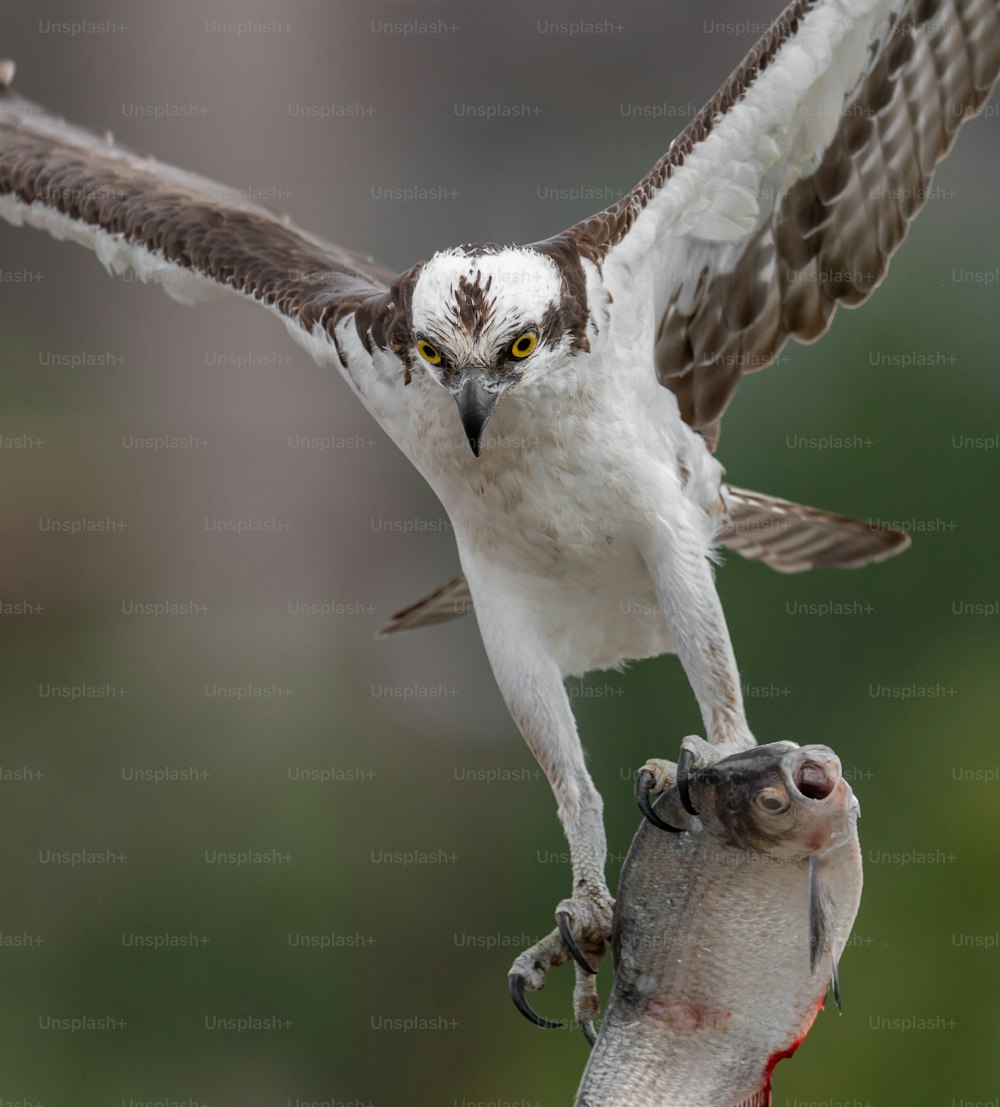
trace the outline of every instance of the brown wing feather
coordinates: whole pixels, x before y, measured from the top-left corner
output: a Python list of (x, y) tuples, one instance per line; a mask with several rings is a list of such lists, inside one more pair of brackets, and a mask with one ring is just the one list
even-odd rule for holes
[(746, 558), (761, 561), (780, 572), (793, 573), (816, 567), (854, 568), (880, 561), (902, 552), (910, 546), (910, 540), (907, 534), (845, 516), (725, 484), (721, 490), (728, 513), (727, 522), (717, 536), (718, 543)]
[(16, 196), (24, 205), (36, 205), (117, 237), (230, 289), (273, 307), (310, 332), (317, 321), (329, 329), (347, 312), (369, 303), (369, 319), (377, 315), (374, 299), (383, 295), (392, 275), (360, 255), (323, 242), (259, 206), (242, 201), (236, 191), (132, 153), (108, 140), (58, 119), (4, 88), (13, 73), (9, 65), (0, 84), (0, 193)]
[[(881, 39), (872, 43), (867, 69), (845, 105), (838, 126), (814, 172), (795, 181), (773, 204), (761, 197), (762, 220), (734, 264), (725, 269), (708, 264), (682, 281), (668, 282), (668, 295), (660, 305), (655, 356), (659, 380), (676, 393), (683, 417), (715, 448), (721, 417), (742, 375), (770, 364), (790, 336), (811, 343), (828, 329), (837, 305), (855, 306), (865, 301), (885, 275), (889, 261), (924, 202), (935, 166), (948, 152), (960, 127), (984, 103), (1000, 71), (1000, 14), (996, 0), (911, 0), (901, 3)], [(621, 201), (565, 232), (586, 256), (600, 264), (610, 249), (623, 240), (637, 217), (728, 109), (742, 99), (814, 7), (817, 0), (794, 0), (711, 100), (639, 184)]]

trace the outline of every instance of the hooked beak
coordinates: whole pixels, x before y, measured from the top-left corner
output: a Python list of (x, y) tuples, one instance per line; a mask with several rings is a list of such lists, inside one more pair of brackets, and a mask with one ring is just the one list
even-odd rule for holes
[(485, 387), (475, 371), (466, 369), (461, 375), (458, 387), (453, 393), (457, 403), (462, 424), (474, 455), (479, 458), (481, 437), (499, 397), (499, 390), (490, 391)]

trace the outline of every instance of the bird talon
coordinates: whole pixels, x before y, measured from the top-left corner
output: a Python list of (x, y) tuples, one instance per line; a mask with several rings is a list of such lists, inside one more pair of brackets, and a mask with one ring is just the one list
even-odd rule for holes
[(580, 1025), (581, 1029), (585, 1038), (591, 1047), (595, 1045), (597, 1038), (597, 1033), (592, 1020), (581, 1020)]
[(688, 748), (682, 748), (677, 764), (677, 780), (676, 784), (680, 800), (684, 810), (693, 816), (698, 816), (698, 812), (694, 807), (691, 801), (689, 787), (691, 766), (695, 760), (694, 754)]
[(561, 939), (575, 962), (586, 972), (596, 976), (598, 970), (593, 968), (584, 956), (576, 942), (571, 930), (569, 916), (566, 912), (559, 912), (556, 916), (557, 925)]
[(530, 1022), (542, 1028), (549, 1029), (565, 1028), (565, 1022), (548, 1020), (537, 1014), (528, 1003), (524, 995), (525, 979), (521, 974), (511, 974), (508, 979), (510, 995), (515, 1005), (522, 1015)]
[(635, 785), (635, 800), (641, 812), (650, 823), (662, 830), (674, 833), (681, 833), (682, 829), (673, 826), (667, 823), (656, 814), (649, 799), (649, 794), (655, 779), (654, 774), (648, 769), (642, 769), (637, 775)]
[(555, 915), (558, 926), (516, 958), (508, 974), (509, 988), (513, 1002), (523, 1016), (536, 1025), (547, 1028), (563, 1027), (568, 1024), (544, 1019), (532, 1010), (525, 997), (525, 990), (537, 991), (543, 987), (551, 970), (574, 960), (575, 986), (573, 996), (574, 1023), (580, 1024), (586, 1037), (591, 1038), (592, 1027), (582, 1027), (585, 1022), (592, 1022), (598, 1017), (600, 1006), (596, 988), (596, 977), (612, 928), (613, 901), (604, 886), (582, 887), (576, 896), (557, 903)]

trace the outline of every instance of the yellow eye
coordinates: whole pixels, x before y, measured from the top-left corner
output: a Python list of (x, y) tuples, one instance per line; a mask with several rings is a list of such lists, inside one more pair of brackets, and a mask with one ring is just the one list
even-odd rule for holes
[(417, 341), (417, 349), (421, 356), (429, 363), (433, 365), (439, 364), (442, 360), (442, 355), (434, 346), (425, 340), (421, 339)]
[(516, 359), (521, 359), (525, 358), (532, 353), (536, 346), (538, 341), (538, 335), (536, 331), (532, 329), (524, 332), (511, 344), (510, 349), (511, 356)]

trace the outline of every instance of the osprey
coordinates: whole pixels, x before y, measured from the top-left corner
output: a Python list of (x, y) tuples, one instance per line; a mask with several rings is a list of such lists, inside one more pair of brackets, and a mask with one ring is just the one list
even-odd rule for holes
[[(469, 245), (446, 249), (396, 276), (351, 251), (327, 244), (212, 181), (133, 155), (111, 141), (56, 119), (8, 90), (0, 93), (0, 216), (91, 247), (108, 271), (156, 282), (183, 304), (228, 294), (265, 306), (322, 365), (334, 366), (437, 493), (453, 524), (463, 573), (395, 617), (388, 631), (430, 624), (474, 608), (492, 668), (511, 715), (551, 783), (572, 855), (572, 890), (556, 909), (557, 929), (515, 959), (509, 979), (517, 1006), (543, 1026), (524, 999), (558, 963), (577, 961), (574, 1013), (589, 1032), (598, 1007), (593, 980), (612, 926), (601, 799), (588, 774), (563, 678), (670, 651), (679, 655), (703, 715), (705, 739), (685, 738), (678, 766), (652, 759), (637, 776), (640, 807), (676, 776), (753, 745), (730, 640), (713, 581), (712, 555), (718, 544), (788, 573), (820, 565), (857, 566), (898, 553), (909, 543), (903, 534), (729, 485), (715, 456), (722, 416), (743, 373), (769, 365), (789, 338), (812, 342), (826, 331), (838, 305), (860, 305), (880, 282), (958, 129), (983, 104), (1000, 70), (999, 0), (795, 0), (643, 179), (621, 201), (550, 238), (527, 246)], [(0, 63), (0, 85), (10, 86), (14, 67)]]

